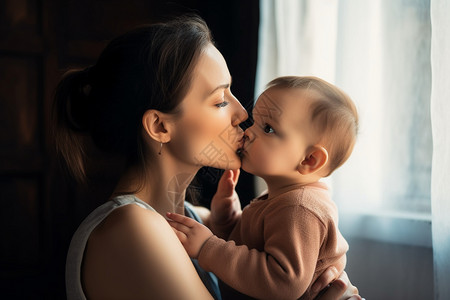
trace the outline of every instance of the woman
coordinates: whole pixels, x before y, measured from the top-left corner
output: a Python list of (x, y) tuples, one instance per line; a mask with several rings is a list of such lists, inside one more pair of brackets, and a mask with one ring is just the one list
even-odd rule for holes
[[(68, 73), (59, 84), (55, 96), (55, 135), (58, 148), (73, 174), (80, 180), (84, 180), (87, 160), (85, 146), (92, 141), (98, 149), (124, 159), (126, 167), (109, 201), (88, 216), (74, 235), (69, 250), (66, 267), (66, 286), (68, 299), (203, 299), (220, 298), (215, 277), (205, 272), (190, 260), (181, 244), (163, 216), (167, 212), (183, 213), (198, 218), (191, 206), (184, 203), (186, 189), (196, 172), (204, 165), (225, 169), (238, 169), (241, 161), (235, 152), (241, 147), (243, 133), (239, 126), (247, 117), (247, 113), (230, 91), (231, 77), (221, 54), (213, 45), (209, 31), (205, 23), (195, 16), (166, 23), (139, 28), (113, 40), (102, 53), (95, 65), (87, 69)], [(338, 281), (319, 299), (337, 299), (345, 290), (344, 281)], [(320, 289), (334, 279), (332, 269), (318, 283)]]

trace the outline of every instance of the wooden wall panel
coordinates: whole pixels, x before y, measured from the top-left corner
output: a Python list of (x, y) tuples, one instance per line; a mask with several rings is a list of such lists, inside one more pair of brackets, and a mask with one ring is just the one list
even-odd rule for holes
[(39, 168), (41, 155), (40, 150), (40, 138), (39, 117), (40, 105), (38, 95), (38, 84), (39, 68), (35, 58), (19, 56), (4, 55), (0, 57), (0, 76), (3, 82), (0, 86), (0, 138), (2, 142), (2, 146), (0, 150), (1, 171), (27, 172), (31, 171), (35, 171)]
[(46, 201), (43, 196), (43, 180), (46, 170), (44, 165), (45, 155), (44, 151), (43, 106), (43, 83), (44, 41), (42, 31), (42, 1), (34, 0), (2, 0), (0, 4), (0, 166), (0, 241), (0, 288), (4, 299), (43, 299), (45, 278), (44, 273), (44, 257), (48, 254), (45, 250), (45, 225), (43, 211), (47, 210)]
[(29, 34), (34, 34), (38, 33), (40, 26), (40, 16), (38, 8), (38, 0), (5, 0), (0, 3), (0, 30), (4, 32), (9, 32), (12, 34), (19, 32)]
[[(71, 66), (74, 64), (89, 64), (93, 62), (104, 48), (109, 40), (137, 26), (147, 23), (152, 23), (164, 19), (164, 14), (173, 14), (175, 9), (183, 10), (182, 6), (174, 2), (171, 4), (164, 1), (152, 1), (130, 0), (125, 4), (120, 0), (98, 1), (81, 0), (77, 1), (69, 1), (59, 7), (60, 15), (60, 29), (59, 41), (60, 49), (59, 58), (60, 66)], [(196, 2), (194, 1), (184, 1), (187, 2)]]
[(0, 240), (9, 242), (0, 244), (0, 264), (2, 271), (29, 270), (35, 269), (39, 267), (40, 253), (40, 230), (39, 195), (40, 185), (37, 177), (24, 178), (16, 177), (0, 177), (0, 196), (2, 209), (0, 211)]
[(32, 54), (39, 54), (43, 52), (42, 33), (42, 26), (40, 1), (34, 0), (4, 0), (0, 2), (0, 52), (12, 52), (15, 54), (21, 53)]
[(43, 259), (44, 255), (43, 238), (42, 232), (43, 226), (41, 210), (42, 209), (41, 196), (41, 182), (38, 175), (32, 176), (0, 176), (0, 239), (2, 242), (0, 245), (0, 289), (2, 292), (2, 299), (45, 299), (45, 284), (46, 280), (43, 270)]

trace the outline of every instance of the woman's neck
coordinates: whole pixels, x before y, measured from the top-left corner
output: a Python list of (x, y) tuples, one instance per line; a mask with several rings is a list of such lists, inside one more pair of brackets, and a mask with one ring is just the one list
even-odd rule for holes
[(137, 169), (132, 167), (127, 170), (120, 180), (115, 190), (115, 194), (118, 194), (131, 191), (141, 200), (147, 203), (155, 209), (160, 214), (164, 217), (166, 212), (174, 212), (184, 214), (184, 204), (186, 189), (194, 177), (198, 169), (185, 167), (180, 167), (180, 164), (174, 163), (167, 159), (161, 159), (152, 163), (145, 175)]

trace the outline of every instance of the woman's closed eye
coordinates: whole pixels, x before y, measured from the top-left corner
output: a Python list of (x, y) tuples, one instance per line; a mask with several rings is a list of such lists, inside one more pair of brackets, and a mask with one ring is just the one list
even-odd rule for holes
[(220, 107), (224, 107), (228, 105), (229, 103), (228, 101), (224, 100), (221, 102), (214, 105), (216, 106), (220, 108)]

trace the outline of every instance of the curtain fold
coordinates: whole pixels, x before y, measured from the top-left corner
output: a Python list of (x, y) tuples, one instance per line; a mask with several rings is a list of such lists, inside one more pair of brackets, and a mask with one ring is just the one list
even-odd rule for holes
[(261, 18), (259, 34), (258, 61), (255, 88), (255, 97), (259, 96), (268, 82), (278, 76), (295, 75), (312, 75), (319, 76), (333, 83), (335, 74), (337, 26), (337, 19), (338, 1), (309, 0), (305, 1), (291, 0), (276, 1), (272, 0), (260, 0), (260, 14)]
[(435, 292), (435, 299), (450, 299), (450, 287), (449, 283), (450, 277), (450, 209), (450, 83), (449, 79), (450, 67), (450, 2), (446, 0), (431, 0), (432, 43), (431, 49), (432, 71), (431, 113), (432, 121), (433, 147), (432, 176), (431, 194), (432, 198), (432, 231), (434, 264)]

